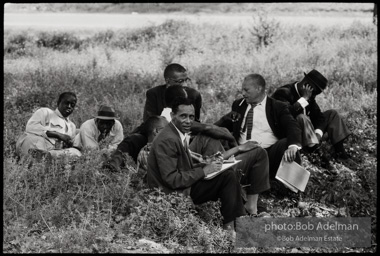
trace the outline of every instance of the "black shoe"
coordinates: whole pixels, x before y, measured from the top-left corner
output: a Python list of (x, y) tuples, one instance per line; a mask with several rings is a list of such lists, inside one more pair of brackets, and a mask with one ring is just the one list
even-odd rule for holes
[(314, 146), (310, 147), (306, 146), (302, 148), (302, 151), (307, 154), (310, 154), (315, 153), (320, 149), (321, 145), (322, 144), (315, 144)]
[(337, 162), (342, 164), (348, 168), (353, 170), (357, 169), (357, 164), (345, 153), (347, 152), (340, 152), (335, 155), (335, 158)]
[(257, 212), (259, 213), (263, 212), (267, 212), (268, 211), (267, 208), (267, 204), (259, 200), (257, 204)]

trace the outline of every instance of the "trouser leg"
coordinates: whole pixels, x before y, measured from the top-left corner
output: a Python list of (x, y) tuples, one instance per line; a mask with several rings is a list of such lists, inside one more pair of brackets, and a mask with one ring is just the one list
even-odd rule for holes
[(348, 137), (351, 133), (342, 118), (338, 113), (336, 110), (331, 109), (324, 112), (323, 112), (326, 122), (325, 121), (326, 126), (323, 131), (328, 133), (328, 137), (330, 140), (332, 145), (334, 145), (339, 142), (343, 140)]
[(314, 146), (314, 145), (319, 143), (318, 139), (314, 131), (315, 130), (309, 117), (303, 114), (299, 114), (296, 118), (297, 121), (301, 128), (302, 132), (302, 147), (306, 147), (304, 146), (310, 147)]
[(245, 215), (245, 211), (241, 194), (240, 185), (235, 170), (229, 169), (214, 178), (210, 180), (201, 180), (192, 185), (191, 189), (190, 196), (195, 204), (200, 204), (204, 203), (208, 201), (216, 201), (219, 197), (221, 201), (221, 213), (223, 217), (223, 224), (225, 224), (235, 220), (238, 217)]
[[(270, 147), (266, 148), (267, 154), (268, 152), (269, 164), (269, 173), (270, 179), (274, 179), (284, 154), (288, 147), (286, 138), (284, 138), (278, 141)], [(301, 165), (301, 157), (299, 152), (298, 151), (296, 157), (295, 161), (299, 164)]]
[(202, 135), (198, 135), (194, 137), (189, 146), (189, 149), (194, 152), (195, 152), (204, 156), (209, 156), (214, 154), (219, 151), (223, 153), (225, 151), (223, 146), (220, 141), (220, 140), (215, 139), (208, 136)]
[(243, 177), (241, 181), (243, 185), (250, 184), (247, 190), (248, 195), (258, 194), (269, 189), (270, 188), (269, 179), (269, 161), (267, 153), (264, 148), (258, 147), (254, 149), (240, 154), (234, 157), (237, 160), (241, 160), (236, 166), (237, 169), (241, 169), (243, 172)]

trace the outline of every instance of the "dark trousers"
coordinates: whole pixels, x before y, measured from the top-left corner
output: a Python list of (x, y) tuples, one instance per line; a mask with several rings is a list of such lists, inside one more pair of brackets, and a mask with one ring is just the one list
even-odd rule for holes
[(147, 138), (143, 135), (138, 133), (134, 133), (124, 138), (122, 142), (120, 143), (115, 151), (111, 156), (109, 160), (109, 164), (113, 165), (116, 169), (119, 168), (125, 164), (124, 162), (124, 158), (123, 154), (127, 154), (131, 156), (135, 162), (137, 162), (137, 158), (140, 151), (147, 143)]
[[(269, 161), (269, 175), (270, 179), (274, 179), (275, 177), (280, 164), (285, 151), (286, 151), (288, 147), (286, 138), (283, 138), (271, 146), (267, 148), (266, 149), (268, 155)], [(299, 164), (301, 165), (301, 157), (299, 152), (297, 152), (297, 155), (295, 161)]]
[[(257, 194), (270, 189), (269, 178), (269, 162), (267, 154), (265, 150), (260, 147), (255, 148), (255, 149), (239, 154), (234, 158), (237, 160), (242, 160), (238, 164), (231, 168), (235, 170), (240, 169), (243, 175), (241, 181), (242, 185), (251, 184), (246, 191), (248, 195)], [(218, 151), (222, 152), (226, 151), (220, 141), (207, 136), (197, 135), (191, 143), (189, 147), (191, 151), (201, 154), (202, 156), (215, 154)]]
[(322, 129), (323, 132), (327, 134), (330, 141), (332, 145), (334, 145), (344, 139), (351, 134), (347, 126), (341, 117), (336, 110), (331, 109), (324, 112), (323, 113), (324, 116), (326, 121), (325, 125)]
[(191, 186), (190, 196), (195, 204), (200, 204), (204, 203), (208, 201), (217, 201), (220, 197), (221, 203), (221, 213), (223, 217), (223, 224), (225, 224), (235, 220), (238, 217), (245, 215), (245, 210), (242, 199), (241, 194), (241, 190), (237, 175), (235, 171), (230, 168), (212, 179), (208, 180), (201, 179), (195, 183)]

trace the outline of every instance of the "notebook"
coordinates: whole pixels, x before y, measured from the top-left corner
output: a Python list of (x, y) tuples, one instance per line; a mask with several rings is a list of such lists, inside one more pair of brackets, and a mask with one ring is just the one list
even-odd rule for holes
[(291, 190), (296, 193), (300, 191), (304, 192), (310, 176), (310, 172), (305, 169), (297, 163), (295, 161), (291, 162), (288, 162), (283, 159), (282, 160), (278, 170), (275, 178), (280, 181), (287, 187)]
[(225, 160), (220, 171), (212, 173), (208, 175), (203, 179), (208, 180), (209, 180), (215, 177), (224, 171), (235, 165), (241, 161), (242, 160), (236, 160), (233, 162), (226, 162)]

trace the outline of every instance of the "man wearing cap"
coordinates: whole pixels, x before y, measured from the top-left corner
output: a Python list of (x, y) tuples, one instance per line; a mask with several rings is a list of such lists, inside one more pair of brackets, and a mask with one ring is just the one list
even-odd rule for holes
[(74, 146), (83, 149), (103, 149), (102, 144), (106, 143), (104, 149), (109, 152), (116, 150), (117, 146), (123, 139), (123, 128), (121, 123), (117, 120), (115, 110), (109, 106), (101, 105), (96, 116), (93, 118), (84, 122), (80, 128), (80, 132), (75, 136)]
[[(302, 145), (307, 152), (318, 152), (322, 157), (322, 153), (317, 150), (322, 139), (322, 137), (328, 137), (335, 149), (337, 161), (349, 166), (355, 168), (355, 164), (353, 162), (348, 156), (343, 145), (343, 141), (351, 134), (343, 120), (336, 110), (329, 110), (322, 112), (315, 99), (327, 86), (327, 80), (321, 73), (314, 69), (307, 74), (304, 72), (304, 78), (300, 81), (295, 82), (280, 87), (273, 93), (272, 97), (278, 100), (288, 103), (291, 114), (296, 118), (302, 129)], [(322, 158), (322, 166), (326, 168), (331, 168), (327, 158)]]

